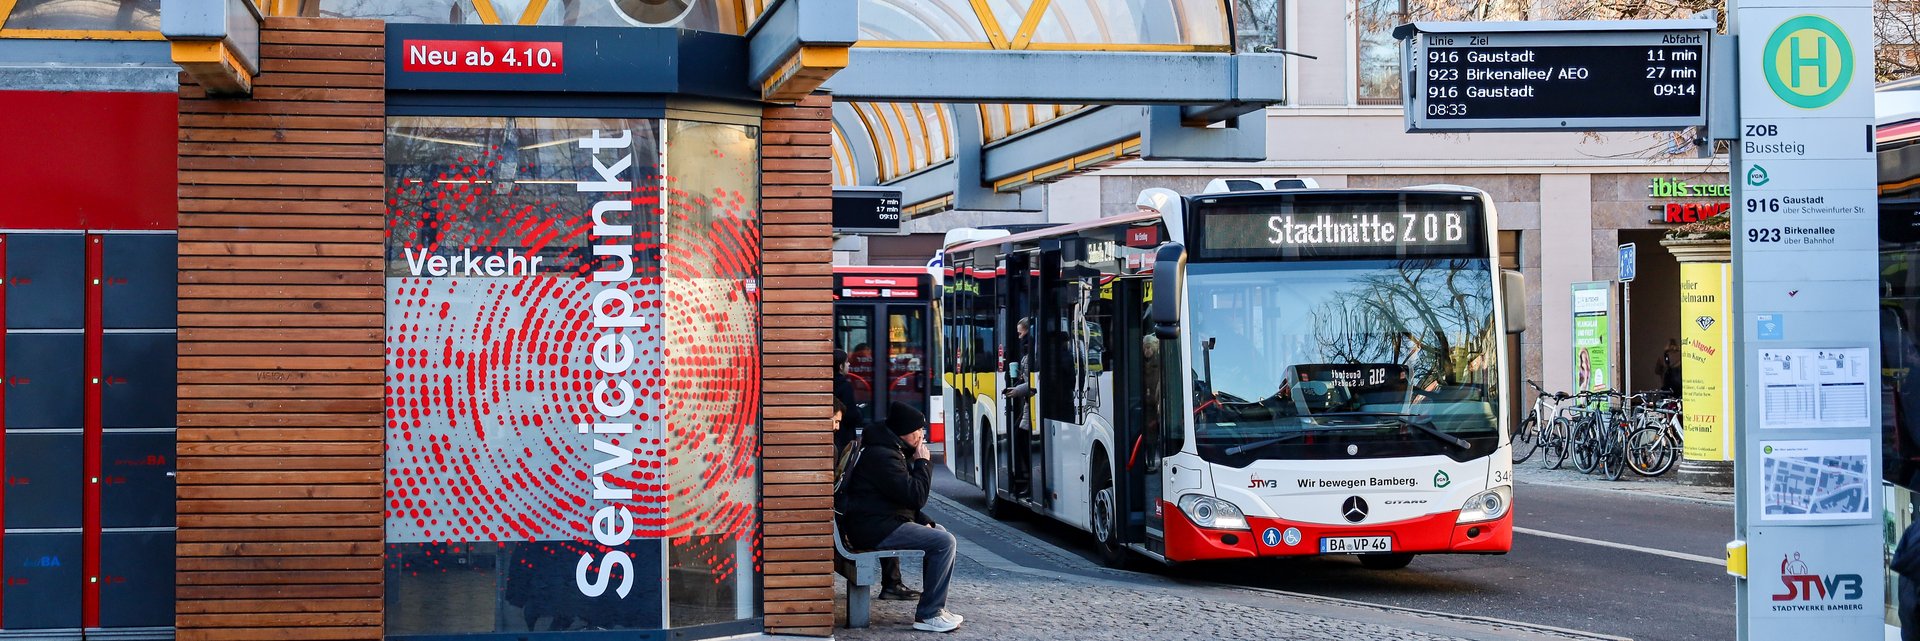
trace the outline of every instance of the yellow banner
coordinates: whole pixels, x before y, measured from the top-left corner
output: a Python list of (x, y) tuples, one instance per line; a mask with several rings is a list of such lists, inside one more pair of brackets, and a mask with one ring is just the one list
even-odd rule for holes
[(1733, 461), (1733, 436), (1735, 428), (1731, 403), (1731, 360), (1725, 353), (1731, 347), (1730, 270), (1726, 263), (1681, 263), (1680, 268), (1681, 366), (1685, 459), (1711, 461)]

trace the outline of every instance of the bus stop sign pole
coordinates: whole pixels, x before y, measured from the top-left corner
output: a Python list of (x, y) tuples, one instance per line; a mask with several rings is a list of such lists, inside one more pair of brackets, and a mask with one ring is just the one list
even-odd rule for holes
[(1734, 191), (1733, 264), (1737, 406), (1741, 409), (1736, 454), (1736, 540), (1729, 545), (1729, 572), (1745, 578), (1737, 583), (1738, 638), (1749, 641), (1884, 638), (1883, 505), (1880, 450), (1881, 392), (1878, 337), (1877, 207), (1873, 150), (1873, 42), (1871, 0), (1735, 0), (1728, 30), (1738, 37), (1738, 120), (1730, 166)]

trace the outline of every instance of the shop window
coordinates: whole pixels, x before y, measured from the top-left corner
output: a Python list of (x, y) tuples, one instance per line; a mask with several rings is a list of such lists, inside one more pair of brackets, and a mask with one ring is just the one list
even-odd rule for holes
[(1406, 21), (1407, 11), (1406, 0), (1357, 0), (1355, 19), (1357, 34), (1357, 101), (1363, 105), (1401, 105), (1398, 44), (1392, 35), (1393, 28)]
[(709, 636), (755, 631), (759, 615), (758, 398), (750, 390), (759, 378), (757, 129), (744, 126), (668, 120), (410, 116), (390, 118), (387, 139), (387, 405), (387, 635), (467, 635), (523, 638), (528, 631), (676, 629), (676, 635)]

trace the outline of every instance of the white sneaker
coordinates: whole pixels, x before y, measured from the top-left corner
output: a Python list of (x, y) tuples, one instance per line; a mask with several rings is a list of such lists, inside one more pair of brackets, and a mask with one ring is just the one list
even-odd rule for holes
[(956, 630), (965, 619), (961, 616), (942, 609), (936, 616), (928, 619), (916, 621), (913, 626), (916, 630), (944, 633)]

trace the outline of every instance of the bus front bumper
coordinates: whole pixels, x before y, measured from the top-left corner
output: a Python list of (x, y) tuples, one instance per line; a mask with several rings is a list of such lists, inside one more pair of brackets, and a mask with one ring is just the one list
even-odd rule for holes
[[(1393, 522), (1347, 526), (1296, 522), (1270, 517), (1248, 516), (1248, 530), (1223, 530), (1197, 527), (1172, 503), (1163, 503), (1167, 560), (1178, 562), (1245, 558), (1320, 555), (1322, 538), (1390, 536), (1392, 553), (1440, 554), (1503, 554), (1511, 550), (1513, 531), (1511, 509), (1499, 519), (1469, 524), (1457, 524), (1458, 512), (1452, 511)], [(1286, 532), (1291, 528), (1299, 531), (1296, 542), (1288, 546)], [(1268, 545), (1266, 540), (1276, 540), (1278, 545)]]

